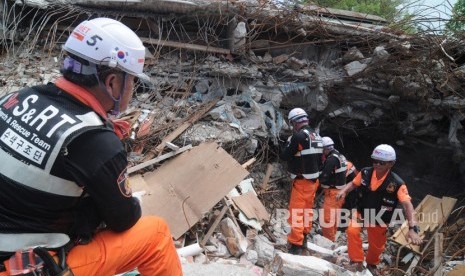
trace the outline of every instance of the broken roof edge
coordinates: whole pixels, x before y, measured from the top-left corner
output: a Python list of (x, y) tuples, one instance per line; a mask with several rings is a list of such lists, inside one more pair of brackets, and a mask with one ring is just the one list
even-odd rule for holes
[[(315, 24), (313, 23), (318, 22), (322, 25), (327, 28), (331, 31), (337, 34), (362, 35), (387, 36), (385, 37), (394, 38), (400, 40), (404, 40), (410, 38), (410, 36), (405, 34), (400, 35), (393, 33), (393, 31), (387, 27), (377, 25), (378, 28), (372, 28), (362, 24), (356, 24), (356, 22), (347, 22), (343, 20), (336, 19), (324, 18), (312, 16), (308, 16), (308, 20), (302, 22), (303, 27), (309, 28), (314, 26), (308, 24)], [(350, 33), (347, 31), (350, 30)]]
[(356, 21), (360, 21), (367, 23), (380, 23), (385, 24), (389, 22), (380, 16), (358, 12), (346, 10), (323, 7), (315, 5), (297, 5), (303, 11), (310, 11), (315, 12), (324, 16), (331, 16), (336, 17), (342, 19), (347, 19)]
[[(101, 1), (87, 0), (72, 0), (69, 2), (77, 6), (95, 8), (108, 8), (115, 9), (116, 2), (119, 6), (117, 8), (119, 9), (123, 7), (137, 12), (147, 12), (163, 14), (168, 14), (172, 13), (179, 14), (190, 14), (194, 12), (207, 11), (221, 14), (229, 11), (233, 12), (233, 4), (228, 0), (213, 1), (185, 0), (132, 0), (128, 1), (124, 0), (105, 0)], [(224, 7), (226, 2), (226, 10)]]
[[(25, 0), (24, 5), (40, 2), (48, 3), (49, 6), (65, 3), (72, 6), (85, 8), (122, 9), (127, 12), (143, 13), (176, 14), (181, 14), (187, 16), (217, 15), (222, 17), (227, 15), (231, 16), (240, 15), (247, 17), (253, 15), (255, 19), (262, 20), (267, 24), (271, 24), (276, 21), (279, 22), (286, 18), (291, 24), (294, 23), (296, 27), (302, 27), (306, 30), (314, 30), (317, 24), (336, 34), (364, 35), (365, 36), (381, 36), (402, 40), (407, 39), (411, 36), (403, 34), (399, 35), (389, 28), (383, 25), (377, 25), (364, 22), (343, 19), (336, 16), (343, 11), (313, 6), (308, 6), (298, 10), (289, 10), (290, 13), (286, 15), (285, 11), (272, 5), (260, 6), (251, 5), (253, 0), (233, 2), (229, 0), (210, 1), (200, 0), (107, 0), (100, 1), (85, 0)], [(310, 10), (327, 11), (335, 15), (332, 17), (328, 17), (306, 14), (304, 10)], [(380, 17), (347, 11), (353, 14), (353, 18), (358, 18), (362, 17), (375, 21), (385, 20)]]

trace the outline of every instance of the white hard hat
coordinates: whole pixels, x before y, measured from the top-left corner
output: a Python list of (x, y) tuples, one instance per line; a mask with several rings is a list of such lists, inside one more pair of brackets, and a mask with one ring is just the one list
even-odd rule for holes
[(334, 144), (333, 140), (329, 137), (325, 136), (326, 137), (322, 137), (323, 148), (324, 147), (333, 146)]
[(378, 160), (385, 161), (395, 161), (396, 159), (396, 154), (394, 149), (392, 146), (385, 144), (380, 144), (382, 145), (378, 145), (373, 151), (371, 158)]
[(130, 74), (149, 81), (149, 77), (143, 73), (145, 58), (145, 48), (139, 37), (130, 29), (125, 25), (118, 21), (108, 18), (97, 18), (81, 22), (73, 31), (63, 47), (64, 50), (97, 65), (104, 65), (114, 68), (118, 68)]
[(299, 119), (306, 118), (308, 117), (307, 113), (301, 108), (294, 108), (289, 112), (288, 119), (290, 121), (298, 121)]

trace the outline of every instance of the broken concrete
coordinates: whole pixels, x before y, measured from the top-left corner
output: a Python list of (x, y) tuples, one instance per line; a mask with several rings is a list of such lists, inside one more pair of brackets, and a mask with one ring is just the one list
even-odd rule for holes
[[(455, 185), (461, 190), (460, 173), (465, 180), (464, 119), (460, 114), (465, 107), (463, 92), (464, 71), (462, 61), (463, 43), (448, 39), (439, 47), (435, 37), (408, 36), (390, 31), (381, 19), (346, 11), (323, 10), (308, 6), (279, 7), (272, 2), (240, 1), (73, 1), (1, 1), (3, 9), (20, 8), (35, 15), (25, 17), (11, 25), (0, 24), (1, 61), (0, 66), (0, 95), (31, 85), (43, 84), (54, 80), (59, 74), (61, 56), (59, 50), (70, 31), (79, 20), (97, 14), (116, 16), (139, 33), (147, 47), (147, 72), (151, 78), (150, 83), (139, 83), (133, 108), (149, 109), (154, 118), (148, 138), (135, 137), (129, 142), (131, 162), (136, 165), (165, 151), (165, 137), (180, 147), (190, 144), (195, 146), (213, 139), (240, 163), (254, 156), (260, 161), (251, 169), (256, 188), (266, 171), (263, 165), (275, 160), (277, 148), (291, 131), (284, 119), (291, 108), (298, 106), (309, 111), (312, 125), (318, 128), (321, 134), (332, 136), (341, 150), (361, 168), (369, 164), (369, 157), (373, 144), (379, 142), (395, 144), (399, 159), (396, 164), (401, 176), (407, 181), (412, 198), (418, 201), (428, 192), (443, 194), (457, 192)], [(288, 227), (284, 221), (274, 218), (264, 227), (272, 233), (256, 235), (252, 249), (241, 255), (248, 261), (264, 267), (272, 262), (277, 251), (285, 246)], [(286, 191), (288, 183), (283, 165), (275, 162), (266, 191), (256, 190), (261, 200), (280, 198), (265, 206), (271, 210), (286, 207)], [(231, 237), (218, 236), (210, 239), (205, 247), (206, 253), (193, 259), (200, 262), (230, 257)], [(216, 201), (197, 214), (188, 227), (206, 227), (210, 212)], [(187, 121), (200, 107), (213, 100), (219, 100), (207, 116), (200, 115), (193, 121)], [(341, 256), (345, 254), (342, 246), (336, 249), (310, 246), (317, 252)], [(154, 145), (162, 145), (160, 151), (152, 152)], [(2, 22), (12, 22), (11, 18), (2, 17)], [(456, 53), (452, 61), (447, 53)]]
[(323, 275), (334, 275), (349, 276), (354, 274), (327, 261), (311, 256), (297, 256), (284, 253), (278, 253), (275, 258), (273, 262), (273, 272), (277, 275), (284, 275), (289, 276), (293, 275), (298, 276), (305, 272), (305, 275), (312, 275), (316, 276)]

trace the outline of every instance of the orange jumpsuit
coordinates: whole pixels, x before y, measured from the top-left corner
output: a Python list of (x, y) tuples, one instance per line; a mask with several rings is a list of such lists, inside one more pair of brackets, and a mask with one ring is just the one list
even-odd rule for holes
[(321, 187), (325, 188), (324, 192), (323, 215), (323, 222), (320, 218), (320, 223), (324, 237), (325, 237), (332, 241), (335, 241), (340, 214), (340, 210), (344, 203), (344, 199), (337, 200), (336, 197), (340, 189), (344, 187), (346, 183), (347, 163), (346, 157), (333, 148), (329, 148), (326, 154), (325, 158), (319, 179)]
[[(375, 225), (371, 225), (367, 227), (368, 245), (368, 249), (366, 259), (367, 264), (372, 265), (378, 265), (380, 262), (380, 257), (385, 248), (386, 239), (386, 227)], [(364, 254), (362, 246), (362, 239), (360, 235), (363, 227), (357, 223), (357, 219), (360, 217), (358, 213), (358, 217), (351, 220), (346, 231), (348, 246), (348, 252), (350, 260), (354, 262), (364, 262)], [(387, 176), (387, 172), (381, 179), (377, 179), (376, 172), (374, 170), (371, 178), (370, 189), (375, 192), (381, 185)], [(411, 201), (406, 185), (402, 185), (397, 192), (397, 197), (400, 202)], [(360, 186), (362, 177), (361, 173), (358, 173), (352, 182), (356, 186)]]
[(291, 231), (287, 238), (289, 242), (296, 245), (303, 245), (304, 236), (310, 232), (312, 226), (313, 216), (313, 207), (315, 195), (318, 188), (318, 181), (314, 181), (302, 178), (304, 179), (294, 179), (292, 183), (292, 189), (289, 204), (289, 210), (290, 214), (288, 222), (291, 226)]
[(322, 227), (323, 236), (327, 238), (332, 241), (335, 241), (340, 214), (340, 210), (344, 203), (344, 199), (337, 200), (336, 197), (340, 189), (333, 189), (329, 188), (324, 190), (324, 197), (323, 210), (324, 214), (323, 218), (325, 223)]
[(291, 232), (288, 236), (289, 243), (299, 246), (303, 245), (304, 236), (310, 232), (312, 226), (313, 214), (313, 205), (315, 196), (318, 186), (319, 169), (321, 166), (321, 157), (323, 152), (321, 138), (317, 133), (307, 125), (305, 125), (297, 131), (289, 138), (286, 146), (280, 154), (280, 158), (288, 162), (288, 170), (293, 178), (291, 195), (289, 203), (289, 209), (290, 215), (288, 221), (291, 227)]
[[(182, 275), (181, 265), (169, 230), (165, 221), (158, 217), (148, 216), (142, 218), (131, 228), (121, 233), (117, 233), (107, 230), (97, 233), (89, 244), (76, 246), (69, 253), (67, 257), (67, 264), (72, 270), (75, 276), (112, 276), (116, 274), (127, 272), (132, 270), (139, 264), (137, 268), (141, 275), (146, 276), (171, 276)], [(0, 276), (11, 276), (6, 272), (0, 272)], [(5, 267), (9, 267), (8, 261), (5, 261)]]

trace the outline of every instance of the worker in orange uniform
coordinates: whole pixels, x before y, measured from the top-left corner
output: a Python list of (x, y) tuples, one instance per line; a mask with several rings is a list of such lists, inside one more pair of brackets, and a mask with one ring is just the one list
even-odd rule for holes
[[(63, 47), (65, 54), (61, 77), (54, 83), (26, 88), (0, 98), (0, 157), (2, 161), (0, 175), (0, 275), (70, 275), (69, 270), (76, 276), (113, 275), (137, 269), (144, 276), (164, 276), (183, 275), (180, 263), (167, 223), (159, 217), (149, 216), (141, 218), (140, 198), (134, 197), (127, 176), (127, 153), (121, 140), (128, 132), (128, 124), (116, 123), (112, 118), (126, 109), (133, 94), (135, 78), (150, 79), (143, 72), (145, 57), (145, 47), (137, 35), (121, 22), (108, 18), (95, 18), (80, 23), (71, 33)], [(38, 233), (61, 233), (60, 241), (68, 244), (43, 244), (43, 250), (28, 251), (26, 258), (13, 259), (24, 249), (37, 242)], [(33, 255), (47, 256), (49, 248), (58, 248), (60, 252), (67, 251), (66, 262), (48, 263), (44, 273)], [(58, 237), (50, 234), (46, 237)]]
[(327, 137), (322, 137), (323, 149), (323, 154), (325, 158), (319, 179), (319, 183), (324, 190), (323, 217), (323, 222), (321, 225), (323, 233), (323, 236), (335, 242), (340, 210), (344, 202), (343, 197), (338, 200), (336, 198), (339, 191), (346, 185), (347, 161), (344, 155), (343, 155), (334, 148), (334, 143), (331, 138), (326, 136)]
[[(352, 269), (359, 271), (363, 269), (364, 253), (362, 247), (362, 240), (360, 236), (363, 225), (367, 230), (369, 247), (366, 257), (367, 268), (376, 273), (376, 267), (380, 262), (380, 257), (385, 248), (386, 236), (386, 232), (387, 228), (390, 223), (397, 205), (400, 202), (405, 212), (408, 222), (409, 228), (408, 237), (414, 245), (418, 245), (422, 243), (422, 239), (419, 235), (419, 231), (414, 213), (414, 209), (405, 182), (395, 173), (390, 169), (394, 166), (396, 159), (396, 153), (392, 146), (385, 144), (381, 144), (374, 149), (371, 156), (373, 165), (372, 167), (363, 168), (351, 182), (343, 189), (338, 193), (337, 198), (343, 199), (345, 195), (356, 187), (360, 189), (359, 193), (360, 197), (357, 215), (351, 221), (346, 231), (348, 243), (348, 249), (349, 257), (352, 262)], [(361, 225), (362, 219), (364, 223)]]
[(321, 137), (310, 127), (307, 113), (302, 108), (294, 108), (289, 113), (288, 119), (293, 128), (293, 134), (288, 140), (286, 145), (280, 155), (281, 159), (287, 161), (288, 165), (288, 170), (292, 179), (292, 188), (289, 206), (290, 215), (288, 220), (292, 230), (288, 236), (288, 241), (290, 245), (289, 253), (298, 255), (302, 254), (302, 249), (306, 248), (306, 244), (307, 234), (311, 231), (313, 216), (313, 207), (315, 195), (318, 188), (319, 169), (321, 165), (322, 150), (323, 152)]

